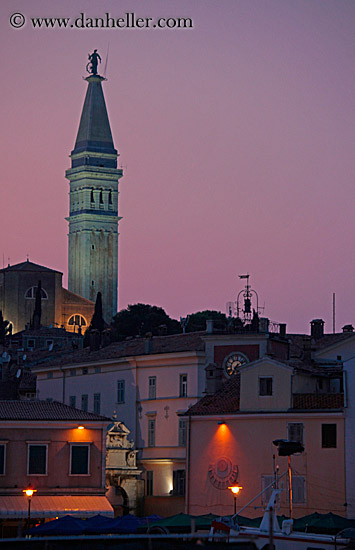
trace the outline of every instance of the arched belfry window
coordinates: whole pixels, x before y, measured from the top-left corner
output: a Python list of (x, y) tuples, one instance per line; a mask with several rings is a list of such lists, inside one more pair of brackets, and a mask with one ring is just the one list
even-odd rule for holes
[(104, 191), (100, 190), (99, 200), (100, 204), (103, 204), (104, 203), (103, 198), (103, 192)]
[(90, 200), (93, 204), (95, 201), (94, 195), (94, 191), (92, 188), (91, 192), (91, 196)]
[[(37, 286), (33, 286), (26, 290), (25, 297), (27, 299), (35, 299), (37, 290)], [(42, 288), (41, 289), (41, 299), (48, 299), (48, 296), (46, 291)]]
[(108, 202), (111, 206), (112, 204), (112, 191), (110, 190), (109, 193)]
[(71, 316), (68, 321), (68, 325), (73, 326), (86, 326), (87, 324), (86, 320), (82, 315), (78, 314), (75, 314)]

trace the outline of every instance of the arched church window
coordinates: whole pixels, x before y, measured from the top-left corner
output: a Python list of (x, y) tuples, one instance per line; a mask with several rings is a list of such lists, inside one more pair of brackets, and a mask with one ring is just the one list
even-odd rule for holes
[[(35, 299), (37, 290), (37, 286), (33, 286), (26, 290), (25, 297), (27, 299)], [(46, 291), (42, 288), (41, 289), (41, 298), (44, 299), (48, 299), (48, 296)]]
[(94, 195), (94, 191), (92, 188), (91, 192), (91, 196), (90, 200), (93, 204), (95, 202)]
[(86, 320), (82, 315), (78, 314), (75, 314), (71, 316), (68, 321), (68, 325), (73, 326), (86, 326), (87, 324)]
[(108, 203), (112, 205), (112, 192), (110, 189), (109, 194)]
[(99, 200), (100, 204), (103, 204), (104, 203), (103, 198), (103, 193), (101, 189), (100, 191)]

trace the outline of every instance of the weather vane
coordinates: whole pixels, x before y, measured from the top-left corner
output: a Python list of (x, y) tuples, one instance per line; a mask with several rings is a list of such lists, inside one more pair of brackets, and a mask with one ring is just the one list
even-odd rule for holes
[(97, 52), (96, 48), (93, 53), (88, 55), (89, 62), (86, 67), (87, 72), (93, 75), (97, 75), (98, 63), (102, 61), (100, 56)]

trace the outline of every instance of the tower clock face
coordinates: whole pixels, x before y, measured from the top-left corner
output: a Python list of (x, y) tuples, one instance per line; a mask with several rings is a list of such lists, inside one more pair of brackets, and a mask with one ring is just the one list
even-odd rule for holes
[(225, 372), (229, 377), (235, 375), (238, 371), (239, 368), (243, 365), (249, 362), (248, 358), (243, 354), (238, 352), (235, 352), (227, 357), (224, 361), (224, 368)]

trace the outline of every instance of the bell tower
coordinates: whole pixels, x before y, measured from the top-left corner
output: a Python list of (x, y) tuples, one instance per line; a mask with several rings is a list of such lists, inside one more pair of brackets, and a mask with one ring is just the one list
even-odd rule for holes
[(118, 182), (124, 173), (117, 165), (118, 153), (114, 146), (101, 83), (106, 79), (97, 74), (97, 59), (96, 66), (91, 65), (91, 75), (85, 79), (88, 85), (75, 145), (71, 155), (71, 167), (65, 174), (70, 183), (69, 202), (69, 242), (69, 290), (95, 302), (97, 291), (102, 293), (103, 316), (106, 322), (110, 323), (117, 310), (118, 274), (118, 221), (122, 218), (118, 217)]

